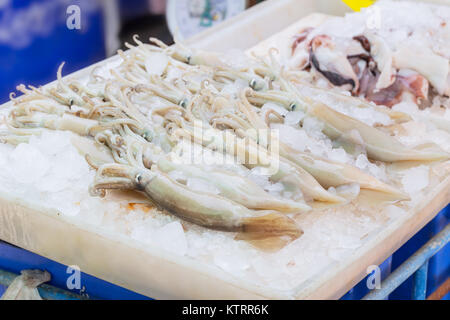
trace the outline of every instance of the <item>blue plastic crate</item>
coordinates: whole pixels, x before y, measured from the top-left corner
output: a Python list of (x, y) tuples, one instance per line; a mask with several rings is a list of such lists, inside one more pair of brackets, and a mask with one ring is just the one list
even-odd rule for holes
[[(342, 300), (359, 300), (366, 295), (369, 291), (369, 290), (366, 283), (367, 283), (367, 278), (372, 274), (370, 274), (366, 277), (346, 293), (341, 299)], [(382, 264), (379, 265), (381, 272), (381, 281), (382, 281), (391, 273), (392, 257), (391, 255), (389, 258), (385, 260)]]
[[(437, 216), (385, 261), (380, 265), (382, 281), (394, 270), (434, 236), (442, 230), (449, 223), (450, 206), (447, 207), (439, 212)], [(441, 250), (429, 261), (429, 265), (427, 283), (427, 296), (434, 292), (449, 276), (450, 266), (450, 246), (448, 245)], [(411, 299), (412, 287), (412, 277), (411, 277), (390, 294), (388, 300), (406, 300)], [(366, 284), (367, 276), (340, 299), (345, 300), (353, 300), (360, 299), (366, 295), (369, 291)], [(443, 299), (448, 299), (450, 295), (448, 293)]]
[[(67, 272), (67, 266), (61, 264), (28, 251), (0, 241), (0, 269), (19, 274), (22, 269), (37, 269), (46, 270), (51, 273), (52, 279), (48, 284), (94, 299), (118, 299), (129, 300), (131, 299), (140, 300), (149, 298), (136, 293), (121, 287), (117, 286), (85, 273), (81, 272), (80, 283), (80, 289), (68, 290), (66, 283), (68, 278), (72, 274)], [(0, 293), (3, 291), (0, 285)]]
[[(392, 265), (393, 270), (403, 263), (408, 258), (418, 249), (424, 245), (429, 240), (443, 229), (449, 222), (450, 210), (450, 206), (448, 206), (443, 210), (430, 222), (398, 250), (393, 254)], [(428, 274), (427, 279), (427, 296), (434, 292), (448, 277), (450, 273), (450, 245), (447, 244), (444, 248), (439, 251), (434, 257), (429, 260)], [(390, 294), (390, 299), (402, 300), (407, 299), (411, 296), (412, 288), (412, 277), (411, 277)]]
[[(71, 275), (67, 273), (67, 267), (51, 260), (14, 246), (0, 242), (0, 268), (11, 272), (18, 273), (23, 269), (44, 269), (49, 271), (52, 275), (52, 281), (48, 283), (57, 287), (67, 289), (66, 284), (67, 278)], [(394, 269), (433, 236), (443, 229), (448, 221), (448, 217), (450, 205), (445, 210), (441, 211), (436, 217), (402, 247), (380, 265), (381, 273), (381, 280), (385, 279), (390, 273)], [(78, 294), (86, 295), (91, 298), (98, 299), (149, 299), (149, 298), (84, 273), (81, 273), (81, 290), (70, 290)], [(432, 293), (448, 277), (449, 271), (449, 245), (430, 260), (430, 267), (428, 275), (428, 294)], [(367, 277), (366, 277), (340, 299), (345, 300), (359, 300), (369, 292), (366, 285)], [(411, 295), (411, 286), (410, 279), (389, 296), (389, 299), (410, 299)], [(5, 290), (0, 285), (0, 295)], [(398, 262), (394, 268), (394, 260)], [(449, 295), (443, 298), (448, 299)]]

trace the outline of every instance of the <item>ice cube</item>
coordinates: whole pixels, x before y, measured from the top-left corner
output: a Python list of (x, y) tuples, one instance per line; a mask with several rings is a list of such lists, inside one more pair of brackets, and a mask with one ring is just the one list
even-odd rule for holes
[(270, 185), (269, 178), (267, 175), (263, 174), (263, 168), (257, 166), (257, 167), (252, 168), (248, 173), (247, 178), (248, 178), (263, 188), (265, 188)]
[(265, 279), (270, 280), (279, 277), (285, 272), (286, 266), (280, 263), (278, 263), (277, 259), (268, 259), (263, 256), (260, 256), (252, 260), (252, 265), (257, 274)]
[(168, 64), (168, 58), (165, 53), (155, 52), (149, 52), (145, 61), (145, 66), (147, 73), (151, 74), (152, 75), (158, 75), (158, 76), (162, 75), (166, 68)]
[(273, 130), (278, 130), (278, 134), (281, 142), (287, 144), (291, 147), (296, 149), (300, 151), (305, 151), (307, 145), (310, 140), (308, 136), (306, 135), (305, 131), (300, 129), (296, 129), (290, 126), (281, 124), (273, 124), (271, 128)]
[(42, 154), (40, 150), (33, 146), (25, 143), (20, 143), (14, 150), (9, 157), (10, 168), (13, 176), (18, 182), (26, 184), (31, 184), (36, 182), (40, 180), (46, 174), (49, 169), (49, 163), (47, 158)]
[(284, 123), (287, 125), (292, 126), (297, 126), (304, 117), (305, 115), (305, 113), (301, 111), (291, 111), (293, 112), (289, 112), (286, 114)]
[(320, 121), (313, 117), (305, 117), (302, 126), (303, 128), (309, 136), (310, 136), (317, 139), (322, 139), (325, 137), (322, 131), (324, 127), (324, 123)]
[(70, 137), (71, 133), (63, 131), (45, 131), (39, 136), (32, 136), (30, 139), (29, 144), (34, 146), (40, 150), (44, 155), (49, 156), (54, 156), (63, 153), (66, 149), (71, 147)]
[(364, 154), (359, 154), (355, 162), (356, 167), (357, 167), (362, 170), (363, 170), (368, 167), (369, 163), (369, 162), (366, 155)]
[(412, 195), (419, 193), (423, 189), (429, 184), (429, 167), (424, 165), (420, 165), (420, 166), (409, 169), (403, 171), (402, 183), (405, 191)]
[(119, 206), (117, 203), (104, 201), (102, 199), (93, 197), (87, 197), (81, 201), (80, 206), (80, 217), (85, 221), (90, 223), (94, 225), (100, 225), (103, 219), (105, 211), (115, 212), (114, 211), (118, 212)]
[(185, 255), (188, 249), (187, 243), (184, 231), (182, 226), (179, 221), (175, 221), (169, 223), (158, 229), (154, 232), (152, 236), (152, 240), (158, 245), (165, 250), (181, 255)]
[(213, 260), (217, 266), (231, 274), (236, 276), (237, 275), (242, 274), (242, 272), (250, 268), (250, 263), (246, 256), (239, 250), (218, 250), (214, 253)]
[(333, 149), (329, 152), (328, 153), (329, 159), (339, 162), (346, 163), (348, 160), (348, 156), (344, 149), (342, 148), (335, 148), (337, 149)]
[(352, 200), (356, 198), (359, 194), (360, 190), (360, 185), (357, 183), (349, 183), (351, 184), (346, 184), (336, 187), (336, 191), (338, 195), (345, 197), (347, 199)]

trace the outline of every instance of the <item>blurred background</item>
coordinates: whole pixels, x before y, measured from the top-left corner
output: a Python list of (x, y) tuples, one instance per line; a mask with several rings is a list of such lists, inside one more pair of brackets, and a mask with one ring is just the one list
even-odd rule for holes
[(63, 74), (67, 74), (92, 64), (114, 54), (127, 41), (132, 42), (132, 36), (137, 33), (143, 41), (150, 36), (156, 37), (171, 45), (174, 38), (182, 40), (233, 16), (261, 1), (255, 0), (0, 0), (0, 104), (9, 100), (9, 93), (13, 91), (18, 84), (23, 83), (37, 86), (45, 84), (55, 79), (57, 67), (65, 60)]

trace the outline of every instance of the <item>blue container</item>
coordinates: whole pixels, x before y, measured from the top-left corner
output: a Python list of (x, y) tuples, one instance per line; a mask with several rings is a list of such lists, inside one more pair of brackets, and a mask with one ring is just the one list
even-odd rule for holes
[[(71, 274), (66, 272), (68, 267), (30, 252), (0, 241), (0, 269), (19, 274), (22, 269), (40, 269), (49, 271), (52, 275), (51, 285), (67, 290), (66, 281)], [(440, 231), (448, 222), (448, 218), (450, 207), (449, 205), (445, 210), (441, 211), (436, 217), (412, 238), (402, 247), (380, 265), (381, 273), (381, 280), (385, 279), (395, 268), (423, 245), (428, 240)], [(149, 298), (81, 272), (81, 290), (68, 290), (95, 299), (149, 299)], [(430, 260), (428, 275), (428, 286), (427, 295), (433, 292), (449, 275), (449, 244)], [(345, 300), (359, 300), (369, 292), (366, 284), (367, 276), (340, 299)], [(411, 299), (411, 281), (410, 279), (390, 295), (388, 299)], [(0, 296), (4, 290), (0, 284)], [(443, 298), (448, 299), (449, 295)]]
[[(67, 286), (67, 281), (71, 282), (69, 277), (73, 275), (73, 271), (69, 270), (66, 266), (28, 251), (0, 241), (0, 269), (18, 274), (24, 269), (37, 269), (46, 270), (51, 273), (52, 279), (48, 284), (61, 288), (92, 299), (117, 299), (128, 300), (132, 299), (137, 300), (150, 299), (146, 297), (121, 287), (112, 284), (85, 273), (81, 272), (80, 277), (80, 288), (70, 290)], [(0, 296), (4, 290), (0, 284)]]
[[(450, 206), (447, 206), (431, 221), (391, 256), (380, 265), (381, 273), (381, 279), (383, 280), (392, 272), (434, 236), (442, 230), (449, 223)], [(436, 254), (429, 262), (427, 282), (427, 296), (434, 292), (448, 277), (450, 273), (450, 245), (447, 245)], [(412, 296), (412, 276), (388, 296), (389, 300), (409, 300)], [(358, 300), (365, 296), (369, 291), (366, 284), (367, 276), (340, 299), (345, 300)], [(449, 295), (443, 298), (448, 300)]]
[[(66, 62), (63, 73), (67, 74), (92, 64), (105, 58), (104, 29), (101, 0), (19, 0), (15, 1), (0, 1), (0, 103), (7, 102), (10, 92), (15, 91), (15, 87), (22, 83), (37, 86), (45, 84), (55, 79), (58, 66), (64, 61)], [(77, 5), (80, 11), (80, 28), (69, 29), (66, 21), (73, 22), (75, 11), (67, 12), (69, 5)]]
[[(394, 254), (392, 258), (392, 265), (393, 271), (407, 259), (418, 249), (443, 229), (449, 222), (450, 210), (450, 206), (448, 206), (443, 210), (430, 222), (398, 250)], [(450, 246), (448, 243), (444, 248), (439, 251), (434, 257), (429, 260), (427, 283), (427, 296), (434, 292), (449, 276), (450, 272)], [(412, 276), (400, 286), (390, 295), (390, 299), (401, 300), (410, 299), (412, 290)]]
[[(367, 280), (372, 274), (373, 276), (373, 272), (367, 276), (351, 289), (340, 299), (343, 300), (359, 300), (366, 295), (369, 291), (368, 287), (367, 286)], [(381, 276), (381, 281), (382, 281), (391, 273), (392, 257), (391, 255), (389, 258), (385, 260), (382, 264), (379, 265)]]

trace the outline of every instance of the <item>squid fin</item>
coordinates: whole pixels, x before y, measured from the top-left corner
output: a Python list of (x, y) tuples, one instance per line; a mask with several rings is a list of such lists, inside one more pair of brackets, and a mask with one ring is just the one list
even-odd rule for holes
[[(243, 240), (248, 243), (254, 247), (264, 252), (269, 252), (269, 253), (278, 251), (287, 245), (291, 242), (292, 242), (292, 239), (286, 236), (273, 236), (275, 237), (270, 237), (262, 239), (247, 240)], [(239, 240), (238, 238), (235, 239)]]
[(244, 218), (241, 232), (236, 236), (235, 240), (244, 240), (261, 249), (267, 251), (272, 251), (280, 249), (289, 243), (300, 237), (303, 233), (302, 229), (297, 224), (295, 221), (287, 216), (276, 213), (270, 213), (263, 216)]

